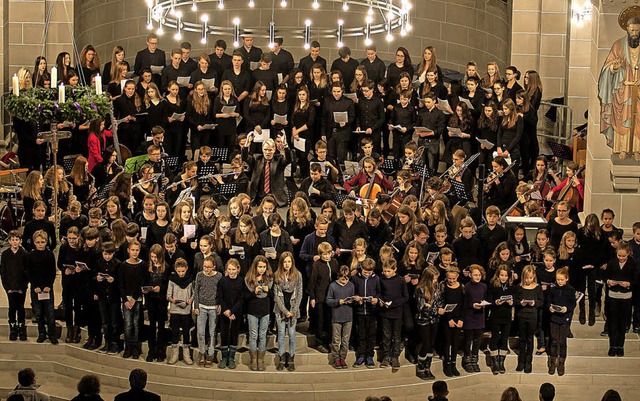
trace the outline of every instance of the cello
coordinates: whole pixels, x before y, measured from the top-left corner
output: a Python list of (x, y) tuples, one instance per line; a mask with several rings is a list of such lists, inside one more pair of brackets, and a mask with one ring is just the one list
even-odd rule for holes
[(549, 221), (557, 214), (556, 209), (559, 202), (564, 201), (568, 203), (570, 208), (574, 208), (577, 204), (580, 198), (580, 194), (577, 188), (573, 184), (573, 178), (579, 176), (583, 172), (587, 165), (583, 165), (576, 171), (572, 177), (568, 177), (566, 185), (562, 189), (559, 193), (557, 198), (553, 206), (546, 215), (546, 219)]
[[(367, 214), (367, 210), (371, 209), (377, 198), (378, 194), (382, 193), (383, 189), (381, 185), (375, 183), (376, 173), (381, 165), (382, 165), (383, 161), (381, 161), (377, 164), (374, 164), (374, 170), (371, 178), (368, 183), (362, 186), (359, 190), (359, 198), (366, 203), (365, 214)], [(370, 163), (368, 160), (363, 163)], [(365, 170), (366, 175), (366, 170), (363, 166), (363, 170)]]

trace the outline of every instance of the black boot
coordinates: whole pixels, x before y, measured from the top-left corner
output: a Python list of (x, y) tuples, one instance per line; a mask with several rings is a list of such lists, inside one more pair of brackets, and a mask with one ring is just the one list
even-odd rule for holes
[(67, 326), (66, 329), (67, 330), (66, 332), (65, 343), (73, 343), (74, 340), (75, 326)]
[(517, 372), (521, 372), (524, 370), (525, 364), (525, 355), (523, 351), (520, 351), (518, 355), (518, 363), (516, 369)]
[(491, 369), (493, 375), (498, 375), (499, 373), (499, 360), (500, 356), (496, 353), (493, 353), (493, 351), (491, 357), (490, 355)]
[(581, 303), (579, 307), (579, 321), (581, 325), (584, 325), (586, 322), (586, 314), (585, 307), (584, 303)]
[(468, 373), (473, 373), (472, 357), (470, 356), (464, 355), (462, 361), (462, 368)]
[(528, 374), (531, 373), (532, 373), (532, 363), (533, 355), (529, 354), (528, 353), (525, 357), (525, 362), (524, 373)]
[(500, 374), (504, 374), (506, 373), (506, 369), (504, 363), (506, 359), (506, 351), (504, 355), (501, 353), (498, 357), (498, 364), (499, 362), (498, 370)]
[(443, 373), (448, 377), (453, 377), (453, 374), (451, 370), (450, 357), (445, 356), (443, 359)]
[(128, 342), (126, 342), (125, 345), (125, 349), (123, 354), (123, 358), (131, 358), (133, 351), (133, 344)]
[(156, 358), (156, 347), (150, 345), (148, 351), (148, 353), (145, 359), (147, 363), (148, 362), (153, 362)]
[(24, 322), (22, 322), (18, 324), (18, 330), (19, 340), (22, 341), (27, 341), (27, 331), (26, 326)]
[(559, 376), (563, 376), (565, 373), (565, 362), (566, 358), (559, 357), (561, 358), (558, 358), (557, 372)]
[(428, 379), (428, 375), (426, 373), (425, 363), (426, 359), (427, 358), (423, 359), (419, 357), (416, 366), (416, 377), (422, 380), (426, 380)]
[(456, 363), (457, 355), (455, 354), (451, 356), (450, 365), (451, 373), (456, 377), (460, 376), (460, 372), (457, 370)]
[(433, 380), (436, 378), (430, 370), (432, 365), (433, 355), (428, 353), (424, 364), (425, 369), (425, 373), (427, 376), (428, 380)]
[(591, 305), (589, 309), (588, 322), (589, 326), (594, 326), (596, 322), (596, 319), (595, 308), (591, 308)]
[(17, 341), (18, 339), (18, 327), (17, 323), (13, 322), (15, 323), (10, 323), (10, 331), (9, 340), (12, 341)]
[(549, 375), (553, 375), (556, 373), (557, 363), (557, 359), (559, 358), (550, 356), (548, 358), (548, 373)]
[(477, 355), (472, 355), (471, 358), (471, 363), (473, 372), (476, 373), (481, 372), (481, 370), (479, 366), (479, 356)]

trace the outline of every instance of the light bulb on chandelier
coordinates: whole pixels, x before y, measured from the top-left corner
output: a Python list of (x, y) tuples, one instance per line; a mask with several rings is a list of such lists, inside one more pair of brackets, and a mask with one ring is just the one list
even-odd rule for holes
[(312, 8), (314, 9), (318, 9), (320, 6), (319, 2), (318, 0), (314, 0), (312, 4)]

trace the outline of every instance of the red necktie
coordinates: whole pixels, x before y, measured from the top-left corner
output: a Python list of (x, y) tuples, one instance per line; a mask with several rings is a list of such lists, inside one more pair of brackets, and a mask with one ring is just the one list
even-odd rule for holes
[(270, 162), (269, 160), (265, 160), (265, 166), (264, 175), (265, 173), (264, 180), (264, 191), (266, 194), (270, 194)]

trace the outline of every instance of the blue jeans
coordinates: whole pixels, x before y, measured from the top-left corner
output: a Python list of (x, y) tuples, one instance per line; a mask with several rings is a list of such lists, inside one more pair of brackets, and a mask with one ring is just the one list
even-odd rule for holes
[(50, 338), (56, 337), (56, 333), (54, 311), (54, 292), (52, 287), (49, 293), (51, 297), (47, 300), (38, 300), (38, 296), (36, 292), (32, 290), (31, 292), (32, 308), (37, 322), (39, 335), (48, 334)]
[(208, 320), (208, 326), (210, 338), (210, 343), (207, 354), (211, 356), (215, 354), (215, 341), (216, 337), (215, 335), (217, 312), (215, 308), (211, 309), (199, 308), (199, 313), (197, 316), (197, 337), (199, 350), (201, 355), (204, 355), (206, 350), (206, 342), (205, 337), (207, 322)]
[(125, 341), (128, 343), (137, 343), (139, 339), (139, 325), (140, 317), (142, 310), (142, 302), (137, 300), (133, 307), (129, 309), (123, 304), (124, 329)]
[(285, 335), (288, 334), (289, 338), (289, 353), (291, 356), (295, 356), (296, 340), (296, 319), (282, 319), (278, 317), (276, 319), (277, 327), (277, 331), (278, 351), (280, 356), (283, 356), (285, 352)]
[(269, 323), (269, 314), (259, 317), (248, 314), (247, 317), (249, 328), (249, 347), (250, 351), (255, 351), (257, 350), (262, 351), (266, 351), (266, 339), (267, 331)]

